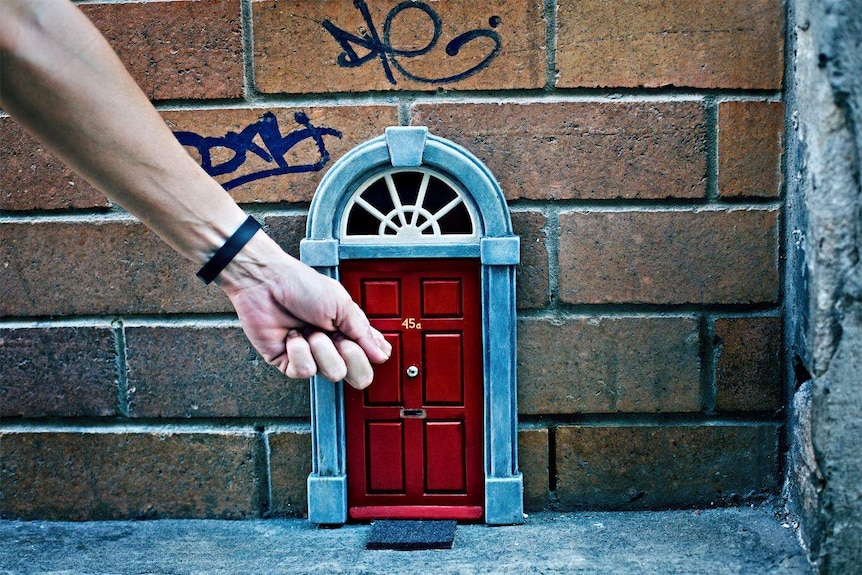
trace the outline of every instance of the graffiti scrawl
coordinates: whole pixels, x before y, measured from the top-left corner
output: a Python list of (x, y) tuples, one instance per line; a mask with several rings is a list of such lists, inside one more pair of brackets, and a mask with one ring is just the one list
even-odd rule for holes
[[(387, 79), (393, 85), (397, 84), (393, 68), (406, 78), (414, 81), (426, 83), (451, 83), (467, 78), (486, 68), (500, 51), (502, 43), (499, 35), (493, 29), (476, 29), (459, 34), (445, 45), (445, 54), (450, 57), (456, 57), (464, 46), (478, 38), (487, 38), (493, 42), (493, 48), (480, 62), (459, 73), (442, 77), (424, 77), (410, 72), (402, 65), (401, 60), (421, 56), (429, 53), (435, 48), (441, 36), (443, 24), (439, 14), (426, 3), (410, 1), (401, 2), (389, 11), (384, 22), (382, 37), (374, 23), (365, 0), (354, 0), (354, 6), (361, 14), (368, 29), (360, 36), (343, 30), (327, 19), (322, 22), (322, 26), (338, 43), (342, 50), (337, 59), (339, 66), (349, 68), (357, 67), (378, 58)], [(393, 47), (390, 40), (393, 28), (399, 15), (408, 10), (418, 11), (426, 16), (432, 31), (432, 38), (424, 47), (407, 50), (402, 50)], [(489, 26), (494, 29), (501, 24), (501, 18), (492, 15), (489, 19)], [(357, 48), (367, 52), (361, 55), (357, 52)]]
[[(212, 177), (235, 173), (246, 161), (248, 153), (253, 154), (274, 167), (250, 173), (246, 173), (221, 183), (226, 191), (255, 180), (285, 174), (321, 171), (331, 158), (325, 146), (324, 136), (342, 137), (342, 133), (332, 128), (314, 126), (304, 112), (294, 113), (294, 120), (300, 127), (283, 136), (276, 117), (272, 112), (266, 112), (258, 121), (239, 132), (231, 132), (219, 137), (202, 136), (191, 131), (175, 131), (174, 135), (182, 145), (195, 148), (200, 155), (201, 166)], [(285, 157), (294, 147), (307, 140), (313, 140), (320, 158), (314, 163), (290, 165)], [(232, 153), (232, 157), (218, 163), (213, 163), (213, 152), (217, 149), (226, 149)], [(254, 140), (258, 136), (263, 146), (258, 145)]]

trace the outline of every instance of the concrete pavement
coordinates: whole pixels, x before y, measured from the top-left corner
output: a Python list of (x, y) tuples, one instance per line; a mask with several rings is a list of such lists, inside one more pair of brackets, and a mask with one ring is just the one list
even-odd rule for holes
[(424, 551), (372, 551), (364, 549), (370, 526), (350, 525), (335, 529), (319, 529), (298, 518), (247, 521), (161, 520), (75, 523), (0, 521), (0, 574), (49, 573), (53, 575), (132, 574), (220, 575), (253, 574), (400, 574), (559, 573), (648, 574), (808, 574), (812, 571), (793, 531), (771, 506), (694, 511), (541, 513), (529, 516), (525, 525), (509, 527), (489, 527), (482, 525), (458, 525), (452, 550)]

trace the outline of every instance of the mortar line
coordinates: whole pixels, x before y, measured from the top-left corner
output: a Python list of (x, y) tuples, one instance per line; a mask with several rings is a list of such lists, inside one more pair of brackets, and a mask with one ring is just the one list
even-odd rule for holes
[(259, 496), (260, 500), (260, 508), (259, 512), (261, 517), (268, 517), (273, 511), (272, 473), (271, 472), (271, 447), (269, 441), (269, 434), (263, 426), (258, 431), (260, 438), (260, 450), (259, 457), (261, 458), (262, 472), (258, 474), (261, 478), (260, 492)]
[(518, 320), (532, 320), (536, 321), (549, 320), (553, 321), (601, 319), (694, 319), (701, 310), (675, 310), (671, 309), (657, 310), (643, 310), (623, 309), (615, 310), (610, 307), (604, 307), (600, 309), (585, 311), (576, 311), (568, 310), (566, 304), (554, 307), (548, 307), (536, 310), (518, 310)]
[(558, 206), (551, 206), (546, 215), (547, 219), (546, 224), (542, 231), (546, 233), (546, 248), (548, 252), (548, 307), (559, 313), (559, 272), (560, 268), (559, 259), (559, 248), (560, 234), (559, 213)]
[(621, 303), (586, 304), (570, 304), (558, 303), (558, 305), (534, 309), (518, 308), (518, 319), (531, 319), (536, 320), (551, 319), (586, 319), (596, 317), (623, 318), (642, 318), (665, 317), (673, 318), (686, 317), (692, 318), (702, 313), (709, 313), (729, 317), (776, 317), (780, 310), (780, 306), (777, 302), (760, 304), (643, 304)]
[(701, 388), (702, 406), (706, 414), (715, 415), (717, 394), (716, 357), (714, 325), (713, 319), (704, 313), (700, 318), (699, 324), (700, 344), (701, 379)]
[(545, 90), (551, 91), (556, 89), (556, 77), (557, 73), (556, 69), (557, 27), (557, 0), (544, 0), (543, 13), (546, 24), (546, 83)]
[[(798, 329), (796, 314), (791, 313), (797, 309), (798, 291), (803, 289), (795, 281), (793, 270), (797, 269), (801, 255), (798, 251), (794, 227), (801, 217), (792, 213), (796, 201), (801, 201), (797, 176), (798, 163), (797, 153), (801, 144), (796, 126), (798, 115), (796, 76), (797, 30), (791, 29), (797, 26), (795, 2), (785, 2), (784, 9), (785, 34), (782, 85), (787, 90), (782, 90), (784, 109), (781, 154), (781, 179), (779, 195), (783, 202), (781, 216), (779, 220), (779, 272), (780, 282), (779, 293), (782, 302), (781, 317), (781, 358), (783, 365), (781, 372), (781, 403), (786, 422), (783, 433), (779, 434), (779, 466), (782, 476), (782, 494), (785, 495), (793, 481), (790, 461), (790, 449), (793, 444), (793, 424), (796, 417), (794, 399), (798, 388), (801, 384), (796, 365), (805, 365), (795, 341), (795, 333)], [(801, 530), (797, 530), (797, 537), (804, 546)], [(789, 497), (785, 500), (785, 508), (790, 512)], [(790, 196), (793, 189), (795, 201)]]
[(409, 101), (402, 101), (397, 103), (398, 113), (398, 121), (400, 126), (411, 126), (411, 116), (410, 109), (413, 103)]
[(556, 425), (550, 425), (547, 427), (548, 433), (548, 489), (549, 505), (557, 500), (557, 490), (558, 484), (556, 454), (556, 433), (557, 429)]
[(153, 314), (143, 314), (137, 315), (125, 314), (120, 317), (115, 314), (106, 314), (102, 316), (70, 316), (59, 318), (51, 316), (17, 317), (0, 319), (0, 328), (7, 329), (55, 328), (78, 327), (111, 328), (115, 322), (122, 321), (123, 328), (150, 327), (204, 327), (208, 328), (231, 327), (240, 327), (239, 321), (233, 312), (226, 312), (222, 314), (190, 314), (186, 313), (173, 315)]
[(241, 0), (242, 38), (243, 60), (243, 92), (246, 103), (262, 101), (262, 96), (256, 91), (254, 80), (254, 49), (253, 26), (253, 12), (251, 4), (251, 0)]
[(422, 91), (379, 91), (359, 92), (276, 94), (252, 93), (253, 98), (227, 98), (204, 100), (180, 99), (166, 99), (153, 102), (157, 109), (163, 111), (218, 109), (242, 107), (254, 109), (272, 107), (325, 107), (377, 105), (390, 106), (403, 102), (426, 104), (475, 104), (484, 103), (505, 104), (578, 103), (618, 103), (702, 102), (707, 98), (718, 100), (755, 101), (782, 101), (781, 90), (726, 90), (687, 88), (659, 88), (655, 89), (635, 88), (554, 88), (550, 90), (544, 87), (533, 89)]
[(116, 315), (105, 315), (107, 316), (77, 317), (67, 317), (39, 316), (28, 318), (23, 317), (13, 318), (4, 318), (0, 319), (0, 329), (7, 329), (11, 330), (18, 329), (61, 328), (113, 328), (113, 324), (116, 319)]
[[(5, 418), (0, 424), (0, 433), (38, 433), (173, 434), (254, 435), (259, 433), (262, 425), (269, 432), (277, 431), (303, 434), (310, 433), (310, 420), (297, 418), (228, 418), (214, 416), (197, 420), (178, 418), (153, 419), (97, 418)], [(581, 413), (519, 414), (519, 429), (533, 429), (544, 426), (549, 429), (568, 425), (602, 427), (677, 426), (684, 427), (711, 426), (781, 426), (786, 424), (785, 420), (774, 412), (749, 412), (710, 414), (699, 412), (668, 412), (664, 413)]]
[(302, 433), (310, 433), (310, 423), (308, 419), (302, 418), (248, 417), (230, 417), (212, 416), (207, 418), (189, 419), (180, 417), (168, 418), (109, 418), (87, 417), (73, 419), (61, 417), (41, 418), (5, 418), (0, 423), (0, 432), (61, 433), (203, 433), (222, 435), (259, 433), (261, 425), (271, 431)]
[[(7, 223), (29, 224), (50, 222), (61, 223), (104, 223), (141, 222), (136, 217), (121, 209), (106, 211), (98, 209), (90, 211), (72, 211), (59, 213), (50, 210), (40, 211), (35, 210), (18, 213), (5, 211), (0, 215), (0, 224)], [(247, 214), (261, 217), (284, 216), (307, 216), (309, 202), (284, 203), (278, 202), (275, 203), (250, 203), (240, 204)]]
[(509, 203), (510, 209), (523, 211), (533, 208), (542, 208), (550, 204), (560, 213), (581, 211), (598, 212), (643, 212), (647, 213), (670, 212), (692, 212), (696, 213), (736, 211), (756, 211), (781, 210), (781, 201), (772, 198), (754, 201), (750, 200), (711, 202), (703, 199), (689, 200), (633, 200), (623, 199), (601, 200), (583, 200), (579, 199), (557, 200), (515, 200)]
[(309, 202), (297, 202), (286, 205), (282, 203), (239, 204), (247, 214), (257, 216), (262, 218), (273, 217), (303, 217), (308, 215)]
[(718, 139), (719, 135), (718, 116), (718, 105), (713, 97), (706, 97), (704, 103), (706, 122), (706, 198), (711, 203), (720, 201), (718, 185), (718, 168), (719, 164), (718, 151)]
[[(728, 318), (769, 317), (781, 317), (781, 309), (778, 303), (754, 304), (560, 304), (555, 302), (540, 308), (518, 308), (518, 319), (543, 320), (585, 319), (598, 317), (617, 318), (669, 318), (692, 317), (700, 313), (705, 313)], [(124, 314), (119, 318), (113, 314), (102, 316), (73, 316), (59, 317), (47, 316), (17, 317), (0, 319), (0, 329), (68, 328), (77, 327), (112, 328), (114, 322), (122, 320), (123, 328), (155, 327), (230, 328), (240, 327), (240, 322), (233, 312), (220, 313), (182, 314), (142, 314), (136, 315)]]
[(114, 211), (72, 212), (35, 212), (28, 211), (19, 215), (6, 210), (0, 216), (0, 224), (13, 223), (29, 224), (50, 222), (63, 223), (107, 223), (138, 222), (139, 220), (127, 212), (120, 210)]
[(545, 425), (549, 429), (564, 426), (609, 427), (662, 427), (675, 426), (680, 427), (771, 426), (779, 427), (785, 424), (784, 420), (773, 412), (748, 412), (709, 414), (701, 412), (667, 412), (617, 413), (599, 413), (523, 414), (519, 415), (519, 421), (529, 429), (535, 429), (535, 425)]
[[(755, 210), (780, 210), (783, 206), (783, 199), (768, 198), (758, 199), (746, 198), (738, 200), (669, 199), (655, 200), (615, 198), (607, 200), (584, 200), (578, 199), (544, 200), (518, 199), (508, 202), (511, 210), (545, 209), (551, 207), (558, 212), (584, 210), (596, 212), (652, 212), (683, 211), (692, 212)], [(139, 223), (137, 218), (125, 211), (119, 210), (106, 212), (60, 213), (47, 212), (15, 214), (7, 211), (0, 215), (0, 224), (77, 223), (90, 223), (94, 224), (134, 222)], [(298, 217), (307, 216), (308, 204), (304, 202), (292, 204), (275, 203), (265, 204), (242, 204), (243, 209), (249, 214), (263, 218), (270, 217)]]
[(112, 326), (115, 339), (115, 348), (116, 354), (115, 358), (117, 371), (117, 392), (118, 410), (121, 415), (125, 417), (130, 417), (130, 401), (129, 396), (128, 373), (127, 348), (125, 334), (125, 327), (121, 319), (112, 322)]
[[(760, 304), (643, 304), (621, 303), (587, 304), (563, 304), (544, 306), (540, 308), (518, 308), (518, 319), (573, 319), (597, 317), (628, 317), (635, 318), (666, 317), (692, 317), (702, 312), (729, 318), (760, 317), (781, 317), (781, 308), (778, 302), (767, 302)], [(239, 321), (233, 312), (220, 313), (180, 314), (124, 314), (121, 319), (125, 328), (148, 327), (202, 327), (206, 328), (239, 327)], [(50, 316), (17, 317), (0, 320), (0, 329), (13, 329), (84, 327), (109, 328), (119, 317), (108, 313), (105, 316), (72, 316), (57, 318)]]

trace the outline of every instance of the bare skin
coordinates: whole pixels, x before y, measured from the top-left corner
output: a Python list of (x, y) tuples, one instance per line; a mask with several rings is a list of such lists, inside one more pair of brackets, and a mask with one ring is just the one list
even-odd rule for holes
[[(181, 254), (202, 266), (247, 218), (242, 209), (184, 150), (98, 31), (69, 0), (1, 0), (0, 5), (0, 107), (71, 167), (123, 208), (133, 214)], [(214, 282), (227, 294), (235, 308), (246, 335), (265, 360), (290, 377), (307, 378), (319, 373), (331, 381), (343, 380), (360, 390), (372, 382), (372, 364), (387, 360), (392, 349), (338, 282), (322, 275), (287, 254), (263, 232), (259, 230)]]

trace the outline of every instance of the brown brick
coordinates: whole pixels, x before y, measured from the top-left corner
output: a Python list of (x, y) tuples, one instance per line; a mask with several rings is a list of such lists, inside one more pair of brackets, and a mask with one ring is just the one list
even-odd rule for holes
[(776, 302), (778, 297), (778, 213), (773, 210), (730, 210), (726, 211), (608, 212), (572, 212), (560, 215), (559, 264), (560, 300), (567, 303), (736, 304)]
[(548, 508), (549, 502), (549, 451), (548, 430), (543, 428), (539, 429), (531, 429), (521, 428), (518, 434), (518, 448), (519, 468), (523, 475), (524, 487), (524, 506), (526, 510), (543, 510)]
[(477, 155), (493, 172), (508, 199), (618, 199), (704, 198), (706, 191), (706, 134), (705, 113), (701, 104), (696, 102), (561, 102), (555, 103), (505, 104), (434, 104), (413, 106), (411, 123), (428, 126), (433, 133), (451, 139)]
[(704, 88), (775, 89), (781, 88), (783, 69), (783, 3), (779, 0), (734, 0), (719, 2), (704, 2), (700, 0), (638, 0), (630, 2), (615, 2), (603, 0), (559, 0), (557, 47), (558, 87), (647, 87), (680, 86)]
[(222, 312), (233, 310), (229, 301), (218, 288), (204, 286), (195, 276), (198, 266), (180, 256), (140, 223), (130, 221), (12, 223), (0, 223), (0, 316), (28, 316), (86, 314)]
[(57, 327), (42, 328), (0, 329), (0, 417), (19, 416), (29, 417), (110, 416), (118, 415), (117, 365), (113, 333), (109, 327)]
[(714, 323), (716, 354), (716, 409), (720, 411), (773, 411), (782, 407), (781, 394), (781, 319), (776, 317), (752, 317), (748, 318), (718, 318)]
[(749, 501), (777, 493), (779, 484), (778, 453), (778, 426), (770, 424), (713, 424), (698, 426), (559, 426), (556, 431), (557, 495), (562, 506), (569, 509), (609, 509), (616, 510), (711, 506)]
[(695, 318), (578, 318), (574, 319), (521, 319), (518, 325), (518, 410), (524, 414), (617, 413), (630, 412), (688, 412), (701, 410), (701, 395), (698, 324)]
[(234, 519), (256, 517), (259, 513), (260, 451), (256, 434), (249, 432), (216, 433), (163, 431), (159, 432), (114, 432), (107, 428), (98, 432), (7, 432), (0, 435), (3, 451), (0, 467), (0, 516), (7, 518), (52, 520), (94, 520), (148, 518), (211, 518)]
[(515, 235), (520, 235), (520, 264), (518, 268), (516, 282), (517, 296), (517, 308), (522, 309), (543, 307), (549, 303), (549, 267), (548, 252), (546, 243), (547, 235), (543, 229), (546, 224), (547, 218), (541, 212), (512, 212), (511, 217)]
[(721, 102), (718, 108), (718, 189), (720, 197), (779, 197), (781, 183), (781, 156), (783, 149), (784, 119), (784, 105), (780, 102)]
[[(373, 90), (432, 90), (440, 88), (466, 90), (542, 88), (546, 82), (545, 26), (542, 0), (491, 1), (478, 3), (467, 0), (455, 0), (423, 4), (437, 13), (441, 22), (439, 39), (423, 56), (388, 56), (393, 83), (386, 77), (379, 53), (360, 66), (344, 67), (338, 63), (343, 49), (322, 24), (326, 20), (349, 34), (361, 36), (374, 34), (357, 9), (339, 1), (306, 2), (297, 0), (253, 1), (255, 84), (260, 91), (267, 93), (359, 92)], [(411, 7), (392, 17), (388, 44), (395, 50), (420, 50), (429, 45), (434, 35), (433, 19), (419, 8)], [(396, 0), (367, 2), (371, 17), (379, 38), (384, 39), (386, 15), (400, 3)], [(466, 43), (455, 56), (447, 55), (447, 45), (460, 34), (484, 29), (483, 35)], [(370, 53), (368, 49), (352, 44), (352, 48), (360, 58)], [(497, 34), (500, 39), (500, 50), (494, 54), (495, 44), (487, 33)], [(467, 77), (462, 76), (471, 70), (477, 71)], [(414, 78), (445, 81), (421, 81)]]
[(21, 128), (11, 117), (0, 118), (0, 211), (45, 210), (98, 208), (107, 208), (111, 205), (107, 198), (70, 169)]
[(312, 455), (311, 434), (307, 431), (274, 431), (268, 435), (270, 451), (270, 485), (272, 495), (270, 513), (276, 516), (305, 516), (307, 512), (307, 479), (312, 469), (311, 463)]
[(305, 238), (307, 219), (305, 216), (268, 216), (264, 220), (267, 232), (270, 237), (279, 244), (284, 251), (296, 258), (299, 259), (300, 255), (300, 241)]
[(244, 73), (241, 11), (240, 0), (210, 0), (192, 1), (181, 0), (165, 2), (108, 3), (79, 6), (102, 32), (148, 97), (154, 100), (186, 98), (201, 99), (238, 98), (243, 96)]
[[(211, 165), (222, 170), (230, 169), (229, 162), (243, 161), (232, 170), (223, 174), (214, 173), (216, 180), (228, 187), (235, 200), (241, 203), (266, 202), (310, 202), (321, 178), (334, 161), (360, 143), (383, 134), (385, 127), (399, 124), (397, 108), (393, 106), (335, 106), (302, 108), (184, 110), (163, 112), (163, 117), (174, 132), (191, 132), (208, 140), (200, 144), (211, 156)], [(312, 137), (305, 136), (288, 150), (280, 151), (279, 147), (284, 145), (282, 138), (300, 137), (309, 130), (300, 121), (319, 129), (335, 130), (336, 134), (325, 133), (321, 136), (324, 147), (322, 153)], [(246, 129), (250, 130), (248, 139), (234, 151), (224, 145), (228, 142), (218, 140), (229, 134), (234, 138)], [(267, 137), (253, 134), (255, 124), (265, 130), (276, 126), (279, 133), (269, 146)], [(252, 136), (266, 158), (250, 149)], [(200, 163), (201, 157), (198, 149), (190, 146), (186, 148)], [(291, 173), (276, 173), (285, 168), (276, 164), (283, 160)]]
[(129, 415), (133, 417), (309, 417), (308, 380), (289, 380), (274, 367), (267, 364), (248, 341), (240, 327), (178, 327), (127, 327), (125, 331), (128, 363)]

